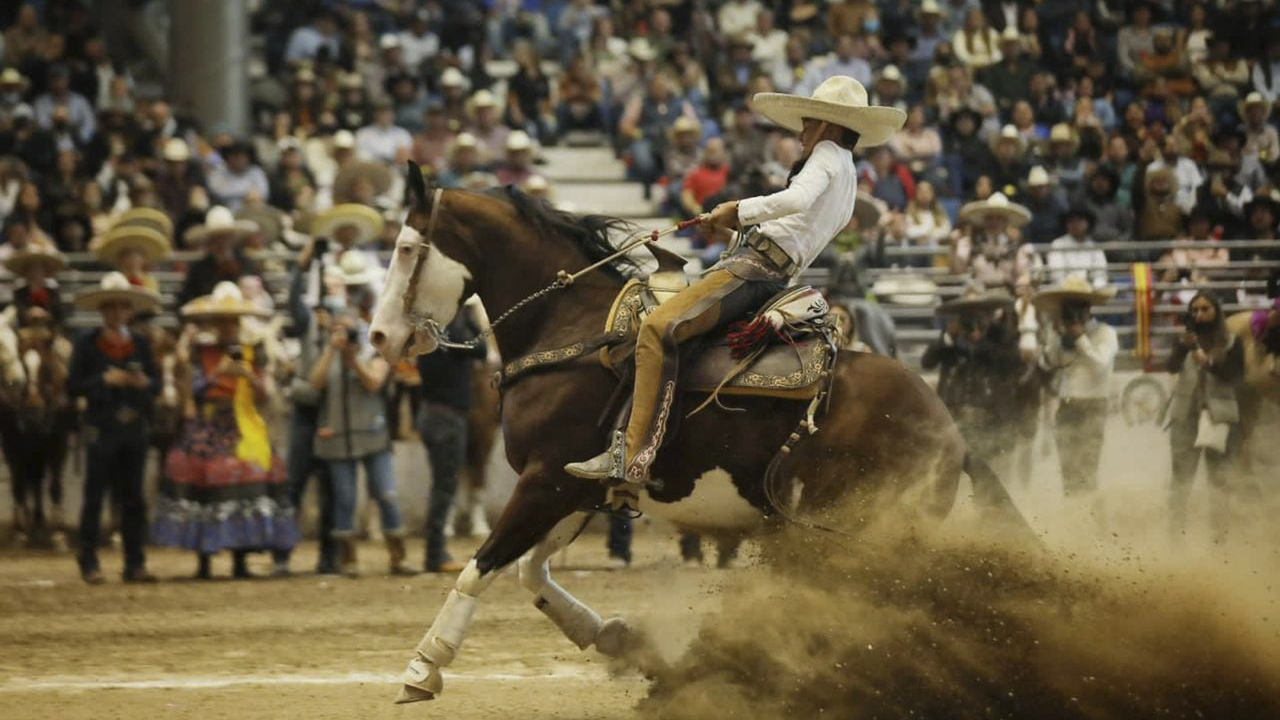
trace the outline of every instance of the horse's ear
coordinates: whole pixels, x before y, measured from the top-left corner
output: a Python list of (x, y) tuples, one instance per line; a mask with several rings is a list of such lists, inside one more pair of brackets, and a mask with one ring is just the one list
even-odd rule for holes
[(427, 194), (426, 183), (422, 170), (415, 162), (409, 159), (407, 176), (405, 206), (409, 208), (419, 207), (425, 200)]

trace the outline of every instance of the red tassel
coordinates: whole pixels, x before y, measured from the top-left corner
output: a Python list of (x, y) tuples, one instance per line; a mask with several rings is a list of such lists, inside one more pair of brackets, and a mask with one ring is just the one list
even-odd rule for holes
[(741, 321), (732, 324), (727, 338), (733, 359), (740, 359), (751, 354), (760, 346), (768, 342), (771, 335), (777, 334), (762, 314), (749, 322)]

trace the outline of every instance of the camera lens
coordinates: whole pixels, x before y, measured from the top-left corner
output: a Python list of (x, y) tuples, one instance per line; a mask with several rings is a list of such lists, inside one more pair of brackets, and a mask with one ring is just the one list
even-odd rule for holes
[(358, 329), (354, 328), (347, 328), (347, 341), (350, 343), (354, 343), (358, 342), (359, 338), (359, 333)]

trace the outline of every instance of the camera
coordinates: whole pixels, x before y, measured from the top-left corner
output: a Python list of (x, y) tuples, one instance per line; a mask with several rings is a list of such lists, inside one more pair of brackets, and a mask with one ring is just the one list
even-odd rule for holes
[(359, 339), (359, 332), (358, 328), (348, 327), (346, 333), (347, 331), (347, 342), (350, 344), (354, 344), (358, 343)]
[(233, 361), (238, 362), (243, 361), (243, 350), (239, 344), (228, 346), (227, 354)]
[(1061, 345), (1064, 350), (1074, 350), (1076, 343), (1076, 338), (1068, 335), (1063, 335), (1061, 338)]
[(314, 241), (314, 254), (317, 256), (322, 256), (328, 253), (329, 247), (329, 240), (325, 237), (317, 237)]

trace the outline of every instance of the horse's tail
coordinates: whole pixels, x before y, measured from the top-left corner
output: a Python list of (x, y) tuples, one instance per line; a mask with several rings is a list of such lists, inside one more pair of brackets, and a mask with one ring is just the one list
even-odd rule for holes
[(971, 450), (966, 452), (963, 464), (963, 471), (969, 476), (975, 501), (986, 518), (1020, 535), (1028, 535), (1040, 543), (1033, 530), (1012, 499), (1004, 485), (996, 473), (985, 460), (974, 455)]

